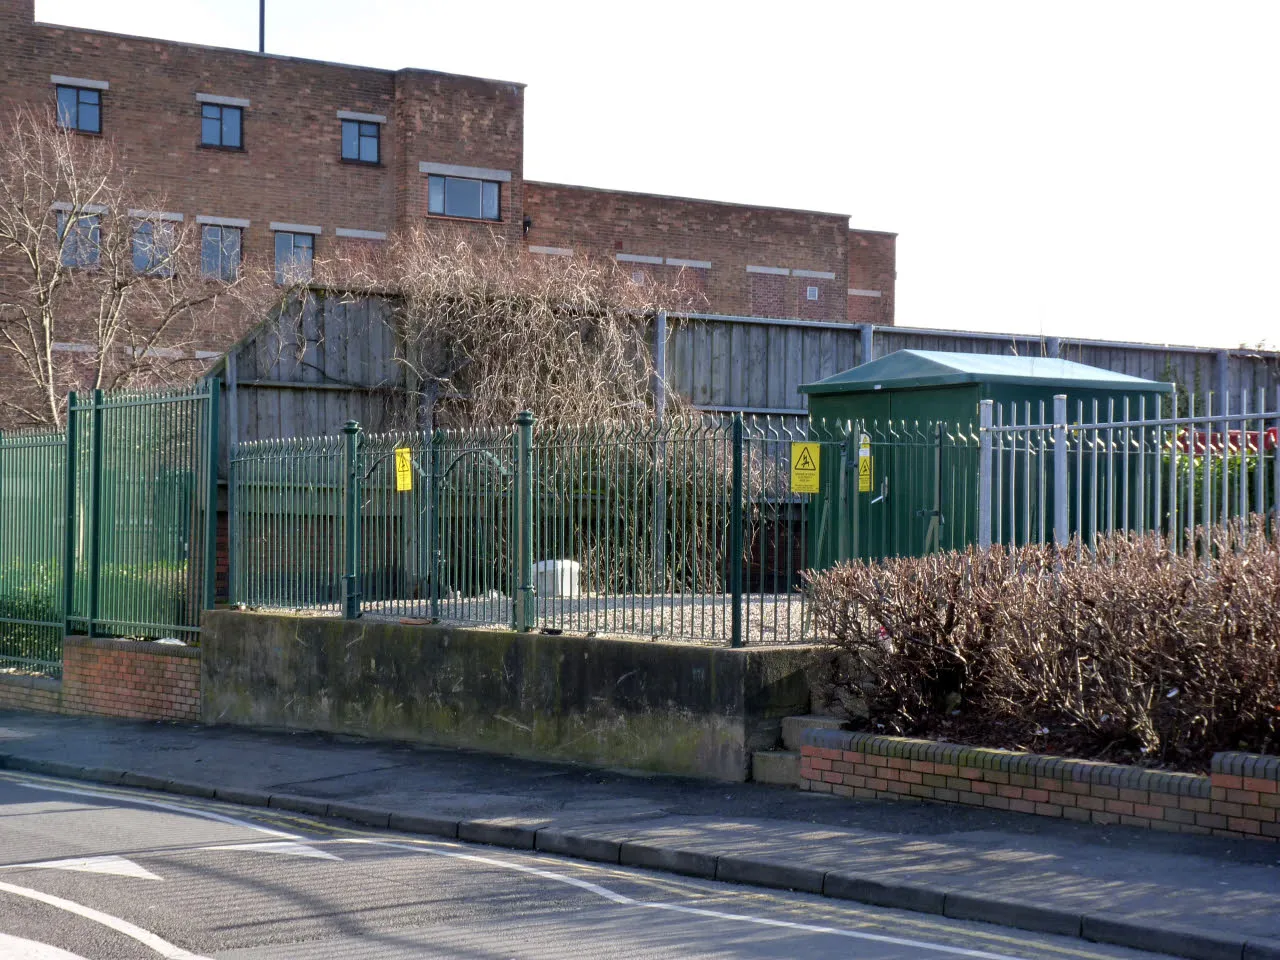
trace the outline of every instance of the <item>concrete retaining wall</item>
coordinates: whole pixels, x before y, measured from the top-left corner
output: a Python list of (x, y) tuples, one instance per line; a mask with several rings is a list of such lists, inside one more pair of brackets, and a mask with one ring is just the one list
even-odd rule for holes
[(1120, 824), (1168, 831), (1280, 840), (1280, 757), (1220, 752), (1213, 757), (1211, 776), (1150, 770), (1136, 767), (845, 731), (812, 729), (805, 731), (801, 753), (801, 789), (853, 797), (919, 799), (971, 805), (1101, 824)]
[(776, 745), (782, 717), (808, 711), (810, 693), (804, 670), (813, 653), (806, 647), (732, 649), (694, 645), (297, 617), (218, 611), (206, 614), (203, 626), (203, 720), (208, 723), (328, 731), (463, 747), (522, 756), (739, 781), (747, 779), (752, 751)]

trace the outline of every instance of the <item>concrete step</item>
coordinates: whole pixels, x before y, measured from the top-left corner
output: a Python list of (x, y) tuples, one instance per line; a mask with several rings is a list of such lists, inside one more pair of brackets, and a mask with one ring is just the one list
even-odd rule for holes
[(796, 751), (778, 751), (757, 751), (752, 754), (752, 780), (756, 782), (792, 786), (798, 786), (800, 781), (800, 754)]
[(838, 730), (848, 729), (848, 722), (841, 718), (819, 715), (807, 715), (786, 717), (782, 719), (782, 736), (784, 748), (789, 751), (797, 751), (801, 749), (803, 730), (810, 728), (816, 728)]

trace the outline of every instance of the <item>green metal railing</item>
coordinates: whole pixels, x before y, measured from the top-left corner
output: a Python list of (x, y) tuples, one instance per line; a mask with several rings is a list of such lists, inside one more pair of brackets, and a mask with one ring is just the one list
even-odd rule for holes
[(213, 381), (187, 388), (155, 392), (94, 393), (85, 398), (69, 395), (65, 431), (13, 435), (0, 439), (0, 625), (0, 665), (56, 675), (60, 670), (62, 636), (75, 631), (100, 636), (197, 638), (201, 608), (213, 605), (217, 507), (216, 498), (217, 402), (220, 383)]
[(0, 502), (3, 506), (3, 518), (0, 522), (0, 668), (17, 669), (57, 676), (61, 669), (61, 643), (63, 636), (65, 599), (63, 590), (66, 464), (66, 434), (45, 431), (8, 434), (0, 438)]
[[(366, 435), (350, 423), (343, 436), (240, 444), (231, 453), (233, 600), (254, 607), (470, 623), (508, 624), (520, 628), (741, 643), (797, 642), (810, 635), (802, 570), (842, 559), (916, 553), (958, 545), (971, 531), (977, 463), (977, 438), (933, 425), (807, 424), (796, 420), (694, 418), (553, 428), (539, 427), (531, 414), (522, 414), (509, 429)], [(791, 457), (801, 442), (818, 445), (818, 492), (792, 492)], [(860, 450), (879, 463), (875, 491), (859, 489)]]

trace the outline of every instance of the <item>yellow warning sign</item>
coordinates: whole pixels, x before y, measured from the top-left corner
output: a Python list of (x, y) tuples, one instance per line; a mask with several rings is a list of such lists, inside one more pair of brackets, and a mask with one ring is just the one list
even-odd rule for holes
[(396, 487), (397, 492), (412, 492), (413, 481), (412, 474), (412, 457), (410, 448), (398, 448), (394, 449), (395, 461)]
[(873, 485), (873, 458), (869, 456), (859, 458), (859, 492), (865, 493), (871, 492)]
[(793, 442), (791, 446), (791, 493), (819, 493), (820, 447), (819, 443)]
[(859, 484), (859, 493), (872, 492), (874, 480), (874, 462), (871, 452), (870, 436), (864, 433), (860, 439), (858, 464)]

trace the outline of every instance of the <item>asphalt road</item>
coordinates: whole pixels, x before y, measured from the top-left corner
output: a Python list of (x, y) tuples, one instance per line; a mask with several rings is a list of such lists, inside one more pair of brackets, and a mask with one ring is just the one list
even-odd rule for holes
[(12, 773), (0, 773), (0, 957), (4, 960), (100, 960), (234, 958), (238, 960), (432, 958), (479, 960), (602, 958), (858, 958), (862, 960), (1007, 960), (1086, 960), (1154, 958), (1158, 955), (783, 892), (774, 892), (494, 848), (347, 827), (301, 816)]

